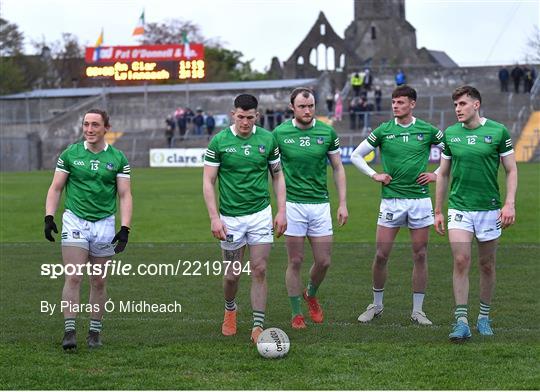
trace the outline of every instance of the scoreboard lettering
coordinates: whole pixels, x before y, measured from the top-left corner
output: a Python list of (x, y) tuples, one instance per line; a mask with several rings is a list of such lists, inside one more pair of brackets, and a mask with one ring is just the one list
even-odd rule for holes
[(138, 46), (86, 48), (85, 60), (87, 64), (84, 75), (88, 78), (111, 79), (118, 82), (127, 81), (180, 80), (194, 80), (203, 79), (206, 74), (204, 55), (204, 48), (202, 44), (191, 44), (187, 45), (148, 45)]

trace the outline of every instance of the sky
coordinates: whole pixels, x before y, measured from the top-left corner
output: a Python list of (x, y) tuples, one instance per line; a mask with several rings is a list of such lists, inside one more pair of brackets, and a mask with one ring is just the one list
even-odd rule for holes
[[(27, 53), (33, 53), (30, 41), (59, 41), (62, 33), (71, 33), (77, 36), (81, 44), (93, 47), (103, 27), (105, 40), (103, 45), (137, 45), (137, 40), (131, 34), (144, 8), (146, 22), (162, 22), (172, 18), (189, 20), (199, 25), (204, 36), (208, 38), (218, 38), (228, 49), (241, 51), (244, 55), (243, 60), (252, 60), (252, 67), (260, 71), (269, 67), (273, 55), (285, 62), (305, 37), (314, 23), (320, 11), (323, 11), (337, 34), (343, 37), (345, 30), (353, 19), (353, 0), (179, 0), (175, 1), (151, 0), (0, 0), (0, 16), (12, 23), (16, 23), (25, 36)], [(456, 62), (462, 66), (512, 64), (523, 61), (528, 49), (526, 43), (533, 34), (534, 26), (540, 26), (540, 0), (406, 0), (406, 19), (416, 28), (417, 46), (435, 50), (443, 50)]]

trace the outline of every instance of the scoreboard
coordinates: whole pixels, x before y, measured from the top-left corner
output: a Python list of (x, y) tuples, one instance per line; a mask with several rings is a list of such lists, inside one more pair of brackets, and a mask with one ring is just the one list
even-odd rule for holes
[(204, 45), (200, 44), (188, 44), (186, 45), (155, 45), (100, 47), (87, 47), (85, 53), (85, 77), (92, 79), (110, 79), (118, 82), (131, 81), (178, 80), (199, 80), (205, 77)]

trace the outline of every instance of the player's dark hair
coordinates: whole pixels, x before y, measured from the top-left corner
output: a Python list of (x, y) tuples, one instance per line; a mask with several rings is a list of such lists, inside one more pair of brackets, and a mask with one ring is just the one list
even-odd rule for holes
[(407, 85), (401, 85), (393, 90), (392, 94), (392, 98), (403, 97), (407, 97), (411, 100), (416, 101), (417, 99), (417, 94), (416, 90), (411, 87)]
[(109, 116), (106, 111), (99, 109), (94, 109), (96, 108), (92, 109), (91, 109), (86, 112), (83, 117), (83, 122), (86, 115), (87, 114), (98, 114), (102, 117), (104, 124), (105, 127), (108, 128), (110, 127), (110, 122)]
[(234, 105), (235, 109), (238, 108), (245, 110), (257, 109), (258, 105), (258, 101), (255, 97), (255, 96), (248, 94), (241, 94), (236, 97), (234, 101)]
[(290, 97), (290, 102), (294, 107), (294, 103), (295, 99), (298, 95), (302, 95), (305, 98), (309, 98), (310, 95), (315, 96), (315, 95), (312, 89), (305, 87), (298, 87), (293, 90)]
[(453, 91), (452, 98), (453, 101), (455, 101), (459, 98), (464, 95), (466, 95), (474, 99), (479, 101), (481, 103), (482, 101), (480, 93), (476, 88), (469, 85), (464, 85), (466, 86), (461, 86), (457, 88)]

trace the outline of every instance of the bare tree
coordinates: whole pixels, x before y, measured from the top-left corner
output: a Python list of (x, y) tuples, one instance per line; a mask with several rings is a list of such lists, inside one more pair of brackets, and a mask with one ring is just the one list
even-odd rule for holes
[(525, 61), (529, 63), (540, 63), (540, 28), (534, 25), (532, 34), (529, 37), (527, 41), (527, 51), (525, 57)]

